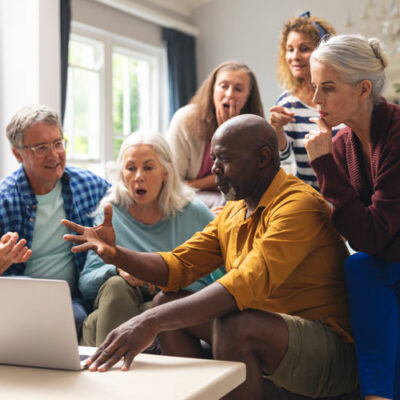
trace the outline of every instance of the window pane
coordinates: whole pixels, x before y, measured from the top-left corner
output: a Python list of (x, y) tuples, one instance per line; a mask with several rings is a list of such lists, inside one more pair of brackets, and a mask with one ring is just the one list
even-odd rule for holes
[(75, 40), (70, 40), (69, 47), (69, 64), (80, 67), (89, 69), (98, 70), (100, 67), (102, 57), (101, 56), (101, 48), (94, 43), (87, 42), (87, 40), (80, 41), (79, 39)]
[(112, 89), (113, 111), (113, 129), (114, 133), (113, 148), (114, 159), (118, 153), (119, 149), (124, 137), (137, 130), (149, 127), (149, 115), (148, 111), (149, 107), (150, 75), (150, 63), (132, 56), (114, 50), (112, 58)]
[[(68, 75), (67, 100), (64, 127), (64, 132), (68, 142), (67, 154), (69, 158), (79, 160), (100, 160), (100, 134), (101, 130), (100, 111), (100, 71), (80, 67), (71, 63), (71, 57), (75, 57), (81, 50), (89, 53), (88, 59), (95, 55), (102, 46), (100, 42), (96, 42), (83, 44), (78, 41), (70, 40), (70, 48), (75, 49), (75, 52), (70, 53)], [(84, 60), (86, 56), (82, 54)]]

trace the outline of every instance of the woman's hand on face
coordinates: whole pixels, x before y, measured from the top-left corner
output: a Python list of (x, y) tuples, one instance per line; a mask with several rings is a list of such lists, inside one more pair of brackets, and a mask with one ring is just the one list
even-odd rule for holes
[(126, 280), (129, 285), (133, 287), (143, 287), (148, 286), (149, 292), (150, 294), (154, 294), (156, 290), (154, 285), (146, 282), (137, 278), (123, 270), (119, 268), (117, 268), (118, 273), (122, 278)]
[(283, 127), (287, 124), (291, 122), (295, 122), (294, 112), (289, 111), (288, 109), (282, 106), (274, 106), (269, 109), (270, 115), (270, 124), (276, 132), (283, 131)]
[(310, 162), (326, 154), (332, 153), (332, 132), (331, 128), (327, 125), (323, 119), (319, 118), (310, 118), (310, 121), (317, 124), (320, 130), (318, 131), (311, 131), (305, 135), (304, 143)]
[(216, 108), (216, 115), (218, 126), (219, 126), (226, 121), (231, 118), (235, 116), (239, 115), (240, 111), (238, 106), (238, 102), (236, 100), (230, 99), (228, 103), (229, 107), (224, 106), (224, 104), (219, 103)]

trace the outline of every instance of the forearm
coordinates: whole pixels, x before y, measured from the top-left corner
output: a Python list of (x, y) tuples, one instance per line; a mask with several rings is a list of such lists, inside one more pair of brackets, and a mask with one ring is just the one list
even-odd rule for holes
[(161, 332), (180, 329), (191, 326), (207, 322), (218, 316), (237, 310), (235, 299), (219, 282), (214, 283), (199, 291), (189, 296), (158, 306), (146, 311), (146, 320), (151, 321), (156, 327), (157, 333)]
[(216, 189), (215, 178), (214, 174), (210, 174), (202, 178), (189, 181), (188, 182), (189, 185), (194, 188), (201, 190), (212, 190)]
[(275, 131), (277, 136), (278, 141), (278, 145), (279, 151), (282, 151), (286, 149), (287, 145), (287, 138), (284, 130), (282, 126), (281, 128), (274, 128)]
[(117, 267), (125, 271), (139, 279), (146, 281), (159, 286), (165, 286), (168, 284), (169, 270), (167, 265), (162, 257), (155, 253), (141, 253), (132, 251), (120, 246), (116, 246), (116, 255), (113, 264)]

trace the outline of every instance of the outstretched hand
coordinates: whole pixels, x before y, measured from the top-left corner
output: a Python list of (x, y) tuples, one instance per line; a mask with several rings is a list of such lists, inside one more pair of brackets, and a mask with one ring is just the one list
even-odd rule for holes
[(104, 219), (102, 224), (95, 227), (85, 227), (68, 220), (62, 220), (61, 223), (73, 231), (77, 233), (77, 235), (69, 234), (64, 235), (64, 240), (73, 242), (79, 245), (72, 247), (71, 251), (74, 253), (83, 252), (89, 250), (94, 250), (107, 264), (112, 264), (116, 256), (117, 252), (115, 241), (116, 235), (112, 223), (112, 205), (109, 203), (104, 206)]

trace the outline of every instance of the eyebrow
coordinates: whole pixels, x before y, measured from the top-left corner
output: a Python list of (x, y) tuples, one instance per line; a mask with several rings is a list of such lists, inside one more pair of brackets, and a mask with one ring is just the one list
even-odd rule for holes
[(56, 139), (51, 142), (42, 142), (32, 145), (29, 146), (25, 145), (28, 147), (34, 147), (42, 145), (47, 145), (51, 143), (53, 144), (59, 141), (64, 139), (64, 137), (61, 137)]
[(336, 84), (336, 82), (334, 81), (326, 81), (321, 83), (322, 85), (327, 84)]
[[(146, 160), (142, 163), (145, 164), (152, 162), (155, 162), (155, 159), (150, 159)], [(134, 164), (137, 162), (130, 160), (125, 161), (128, 163)]]

